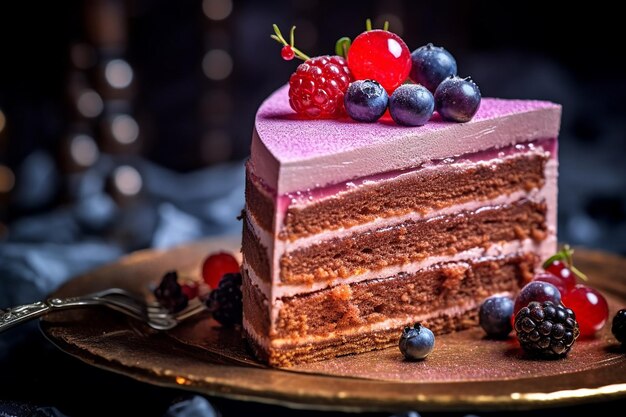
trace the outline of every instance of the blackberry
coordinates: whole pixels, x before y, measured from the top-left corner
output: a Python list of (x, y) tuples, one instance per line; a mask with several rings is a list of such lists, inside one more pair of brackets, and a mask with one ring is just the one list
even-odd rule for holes
[(521, 346), (528, 353), (534, 356), (550, 358), (563, 357), (568, 353), (580, 333), (578, 324), (573, 311), (561, 305), (557, 305), (550, 301), (539, 302), (534, 301), (519, 310), (515, 317), (515, 323), (514, 327)]
[(617, 312), (614, 318), (612, 324), (612, 332), (616, 339), (624, 345), (626, 345), (626, 309), (622, 309)]
[(207, 301), (207, 305), (212, 314), (214, 319), (224, 326), (229, 327), (242, 323), (242, 312), (243, 308), (241, 287), (242, 283), (242, 277), (240, 273), (228, 273), (223, 276), (219, 284), (218, 288), (212, 291)]
[(170, 271), (164, 275), (158, 287), (154, 290), (154, 294), (160, 304), (172, 312), (177, 312), (183, 310), (188, 304), (188, 298), (183, 291), (181, 286), (178, 282), (178, 276), (176, 271)]

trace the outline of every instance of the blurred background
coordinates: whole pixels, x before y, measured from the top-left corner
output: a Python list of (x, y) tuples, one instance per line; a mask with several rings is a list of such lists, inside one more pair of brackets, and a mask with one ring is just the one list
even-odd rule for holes
[[(378, 28), (388, 19), (391, 30), (401, 35), (412, 50), (428, 42), (444, 46), (456, 56), (461, 76), (472, 75), (485, 96), (548, 99), (564, 105), (560, 152), (559, 237), (564, 242), (626, 254), (626, 117), (626, 85), (624, 68), (617, 65), (619, 16), (600, 6), (568, 9), (567, 19), (559, 7), (535, 0), (509, 6), (498, 2), (404, 1), (399, 0), (346, 2), (314, 0), (272, 1), (232, 0), (71, 0), (60, 2), (1, 2), (0, 7), (0, 257), (0, 306), (26, 301), (50, 289), (69, 276), (138, 248), (170, 246), (209, 235), (240, 232), (236, 217), (243, 205), (243, 161), (248, 154), (255, 111), (265, 97), (286, 81), (299, 62), (280, 59), (280, 46), (269, 38), (272, 22), (286, 30), (295, 23), (298, 47), (311, 55), (332, 53), (336, 39), (361, 33), (369, 16)], [(25, 279), (33, 290), (24, 297), (8, 290)]]
[[(472, 75), (485, 96), (545, 99), (564, 104), (560, 151), (559, 236), (562, 242), (626, 254), (626, 72), (621, 65), (623, 18), (608, 2), (599, 1), (584, 7), (569, 6), (565, 12), (558, 2), (528, 0), (524, 2), (363, 0), (349, 2), (313, 0), (272, 1), (234, 0), (69, 0), (40, 2), (0, 1), (0, 308), (42, 298), (67, 278), (114, 259), (126, 252), (147, 247), (164, 248), (204, 236), (241, 233), (237, 216), (243, 206), (243, 162), (248, 154), (255, 111), (265, 97), (286, 82), (299, 62), (280, 59), (280, 46), (269, 38), (275, 22), (286, 32), (292, 24), (297, 25), (297, 46), (310, 55), (332, 53), (336, 39), (361, 33), (369, 16), (378, 28), (388, 19), (391, 30), (402, 36), (411, 50), (429, 42), (446, 47), (458, 59), (460, 76)], [(55, 405), (73, 415), (130, 415), (128, 404), (143, 411), (134, 415), (160, 415), (173, 396), (79, 364), (46, 344), (34, 325), (4, 334), (0, 339), (0, 375), (0, 398)], [(55, 384), (49, 383), (49, 375), (57, 375)]]

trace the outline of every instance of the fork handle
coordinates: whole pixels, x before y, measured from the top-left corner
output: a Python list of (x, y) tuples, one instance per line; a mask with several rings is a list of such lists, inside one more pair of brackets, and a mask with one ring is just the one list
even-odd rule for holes
[(53, 310), (62, 310), (83, 307), (89, 305), (98, 304), (99, 300), (95, 297), (85, 296), (87, 297), (73, 297), (61, 299), (57, 298), (52, 298), (44, 301), (40, 301), (11, 308), (7, 310), (0, 310), (0, 333), (27, 321), (38, 318), (47, 314)]
[(0, 310), (0, 333), (22, 323), (42, 316), (48, 313), (53, 308), (49, 303), (49, 301), (39, 301), (34, 303), (14, 307), (7, 310)]

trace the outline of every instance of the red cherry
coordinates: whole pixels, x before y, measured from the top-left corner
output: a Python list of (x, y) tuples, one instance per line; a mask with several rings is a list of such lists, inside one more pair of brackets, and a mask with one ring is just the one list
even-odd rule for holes
[(212, 254), (205, 259), (202, 268), (202, 275), (205, 282), (213, 289), (217, 288), (222, 277), (228, 273), (236, 273), (240, 271), (240, 266), (236, 259), (230, 254), (222, 252), (220, 253)]
[(576, 315), (576, 319), (579, 323), (580, 331), (582, 337), (591, 337), (605, 325), (608, 319), (609, 311), (607, 302), (603, 295), (595, 289), (582, 285), (576, 285), (574, 289), (568, 292), (563, 299), (563, 304), (567, 307), (572, 309)]
[(293, 59), (295, 57), (295, 53), (290, 45), (285, 45), (281, 50), (281, 56), (284, 60), (288, 61)]
[(187, 296), (188, 300), (191, 300), (197, 297), (199, 293), (199, 288), (197, 284), (193, 283), (188, 283), (190, 284), (183, 284), (181, 287), (181, 291)]
[(567, 289), (568, 291), (574, 288), (577, 283), (575, 275), (567, 266), (562, 260), (556, 260), (544, 269), (547, 271), (562, 280), (563, 284)]
[(365, 79), (372, 79), (378, 81), (390, 94), (401, 84), (406, 80), (410, 71), (412, 64), (410, 51), (402, 39), (394, 33), (383, 30), (371, 30), (362, 33), (354, 39), (349, 49), (347, 58), (350, 71), (356, 80)]
[(538, 281), (550, 283), (556, 287), (563, 296), (570, 290), (566, 284), (564, 280), (556, 276), (551, 273), (547, 273), (538, 273), (533, 277), (533, 281)]

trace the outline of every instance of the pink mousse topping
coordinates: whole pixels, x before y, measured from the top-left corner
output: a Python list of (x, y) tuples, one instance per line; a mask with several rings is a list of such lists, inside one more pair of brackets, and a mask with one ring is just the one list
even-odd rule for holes
[(271, 95), (261, 106), (257, 112), (253, 137), (250, 163), (255, 175), (279, 195), (338, 183), (381, 172), (411, 168), (433, 159), (440, 159), (541, 139), (558, 137), (561, 107), (553, 103), (542, 101), (508, 100), (484, 98), (476, 116), (469, 123), (453, 123), (442, 121), (437, 115), (424, 126), (418, 127), (397, 126), (392, 120), (383, 120), (376, 123), (359, 123), (347, 118), (328, 120), (308, 120), (299, 118), (290, 107), (288, 101), (288, 86), (284, 86)]

